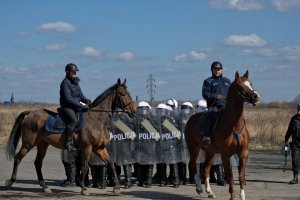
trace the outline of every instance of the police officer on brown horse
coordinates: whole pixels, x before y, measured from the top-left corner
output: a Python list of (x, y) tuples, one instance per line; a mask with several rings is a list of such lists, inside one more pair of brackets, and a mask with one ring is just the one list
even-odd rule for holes
[(87, 99), (83, 94), (79, 85), (80, 79), (76, 76), (76, 72), (79, 71), (76, 65), (72, 63), (66, 64), (65, 71), (66, 75), (60, 86), (60, 98), (61, 114), (62, 114), (67, 127), (65, 133), (65, 142), (64, 147), (70, 151), (75, 150), (73, 139), (73, 133), (78, 121), (77, 113), (87, 111), (89, 107), (88, 106), (91, 102), (91, 100)]

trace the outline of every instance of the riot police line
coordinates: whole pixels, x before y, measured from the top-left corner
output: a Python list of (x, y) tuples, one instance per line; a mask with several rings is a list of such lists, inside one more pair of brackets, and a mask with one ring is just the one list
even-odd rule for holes
[[(156, 108), (152, 108), (147, 102), (143, 101), (138, 103), (136, 116), (131, 118), (123, 112), (116, 112), (113, 114), (109, 128), (110, 136), (110, 143), (107, 147), (108, 152), (115, 165), (119, 179), (126, 189), (135, 185), (142, 186), (147, 188), (151, 187), (153, 183), (162, 186), (172, 186), (177, 187), (181, 184), (194, 183), (194, 177), (187, 177), (187, 173), (189, 158), (187, 147), (185, 142), (184, 133), (185, 124), (192, 115), (196, 112), (204, 112), (206, 108), (203, 102), (199, 102), (196, 110), (191, 102), (184, 102), (179, 109), (178, 104), (174, 98), (163, 103), (159, 104)], [(104, 189), (107, 186), (114, 186), (114, 182), (112, 172), (105, 162), (96, 156), (92, 155), (89, 162), (92, 178), (92, 187)], [(200, 176), (200, 172), (201, 164), (204, 160), (205, 155), (201, 154), (199, 157), (197, 167), (199, 171), (198, 175)], [(121, 180), (121, 174), (123, 168), (124, 178)], [(75, 170), (72, 167), (68, 170)], [(66, 168), (66, 176), (68, 173)], [(221, 174), (223, 179), (224, 175)]]

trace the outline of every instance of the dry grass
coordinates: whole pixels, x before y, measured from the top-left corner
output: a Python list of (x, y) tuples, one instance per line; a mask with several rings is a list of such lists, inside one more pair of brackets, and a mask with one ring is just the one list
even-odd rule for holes
[[(250, 147), (253, 149), (274, 149), (283, 144), (285, 134), (290, 118), (295, 114), (295, 110), (288, 108), (269, 108), (255, 107), (251, 106), (245, 108), (245, 115), (247, 127), (249, 131), (251, 139), (250, 142)], [(58, 105), (52, 105), (38, 104), (32, 105), (28, 104), (19, 105), (7, 106), (0, 105), (0, 146), (5, 145), (16, 117), (20, 112), (27, 110), (35, 110), (45, 108), (55, 111)]]

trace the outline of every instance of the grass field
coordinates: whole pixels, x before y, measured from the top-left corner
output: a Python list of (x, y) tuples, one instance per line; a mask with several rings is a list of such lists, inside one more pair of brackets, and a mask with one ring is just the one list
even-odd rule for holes
[[(244, 113), (247, 127), (250, 133), (251, 140), (250, 141), (250, 145), (251, 149), (274, 149), (282, 146), (284, 141), (284, 137), (290, 118), (295, 114), (295, 110), (290, 108), (273, 108), (261, 107), (245, 106), (245, 111)], [(39, 109), (44, 108), (55, 111), (58, 105), (34, 104), (27, 104), (21, 105), (17, 104), (12, 106), (8, 106), (0, 105), (0, 146), (5, 145), (16, 117), (23, 111), (28, 110), (35, 110)]]

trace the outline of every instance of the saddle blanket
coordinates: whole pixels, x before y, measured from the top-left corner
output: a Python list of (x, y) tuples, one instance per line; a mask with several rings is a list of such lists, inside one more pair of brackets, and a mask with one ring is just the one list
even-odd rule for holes
[[(46, 123), (45, 127), (46, 131), (54, 133), (60, 133), (60, 134), (64, 132), (66, 128), (66, 126), (64, 122), (58, 113), (56, 113), (52, 112), (54, 113), (49, 114), (49, 116)], [(79, 115), (79, 120), (74, 130), (74, 132), (78, 132), (79, 131), (83, 128), (85, 124), (84, 116), (81, 112)]]

